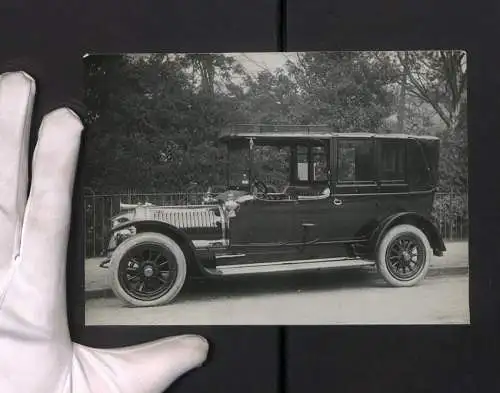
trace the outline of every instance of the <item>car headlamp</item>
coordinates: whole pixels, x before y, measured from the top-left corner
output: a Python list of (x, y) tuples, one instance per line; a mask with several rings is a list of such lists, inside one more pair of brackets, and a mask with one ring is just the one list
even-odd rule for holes
[(130, 219), (129, 214), (123, 214), (111, 218), (111, 228), (113, 229), (117, 227), (117, 226), (131, 220)]

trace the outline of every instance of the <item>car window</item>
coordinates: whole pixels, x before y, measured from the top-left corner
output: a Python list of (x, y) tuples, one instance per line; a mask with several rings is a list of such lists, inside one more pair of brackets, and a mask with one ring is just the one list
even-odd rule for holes
[(374, 175), (373, 144), (371, 140), (344, 141), (340, 140), (338, 147), (338, 182), (360, 182), (373, 181), (375, 177)]
[(287, 146), (261, 145), (256, 144), (253, 148), (252, 161), (253, 159), (253, 175), (263, 182), (267, 185), (271, 185), (280, 188), (284, 186), (289, 181), (291, 149)]
[(297, 148), (297, 180), (302, 181), (308, 181), (309, 179), (308, 153), (308, 148), (307, 146), (299, 145)]
[(328, 149), (324, 146), (313, 146), (304, 144), (304, 145), (296, 145), (296, 172), (295, 177), (299, 182), (316, 183), (320, 183), (328, 181)]
[(380, 175), (382, 181), (405, 181), (406, 177), (405, 152), (406, 152), (405, 141), (380, 141)]
[(316, 146), (312, 148), (312, 157), (313, 171), (314, 181), (328, 181), (328, 167), (327, 154), (326, 150), (324, 146)]

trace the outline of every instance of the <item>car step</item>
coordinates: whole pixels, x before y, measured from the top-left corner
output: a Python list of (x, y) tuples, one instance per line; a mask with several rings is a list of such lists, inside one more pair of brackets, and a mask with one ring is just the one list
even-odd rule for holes
[(344, 268), (370, 266), (376, 265), (374, 261), (369, 261), (360, 259), (344, 258), (327, 258), (323, 259), (302, 260), (279, 262), (261, 263), (245, 264), (222, 266), (217, 267), (217, 269), (212, 270), (213, 273), (224, 276), (253, 274), (301, 271), (325, 269)]

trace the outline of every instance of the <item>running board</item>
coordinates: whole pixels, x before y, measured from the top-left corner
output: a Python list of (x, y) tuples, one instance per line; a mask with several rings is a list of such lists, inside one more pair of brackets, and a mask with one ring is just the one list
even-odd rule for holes
[(375, 262), (366, 260), (347, 258), (326, 258), (324, 259), (319, 259), (303, 260), (279, 262), (261, 263), (220, 266), (215, 269), (207, 269), (213, 274), (225, 276), (270, 273), (302, 271), (330, 269), (370, 266), (374, 266)]

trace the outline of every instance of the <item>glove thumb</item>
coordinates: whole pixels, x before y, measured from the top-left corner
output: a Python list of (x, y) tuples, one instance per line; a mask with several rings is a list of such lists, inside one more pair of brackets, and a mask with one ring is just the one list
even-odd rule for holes
[(206, 360), (209, 346), (207, 341), (202, 337), (191, 335), (186, 335), (163, 339), (129, 347), (113, 349), (97, 349), (75, 344), (72, 375), (72, 392), (99, 393), (103, 392), (124, 393), (161, 393), (182, 375), (194, 368), (200, 366)]

